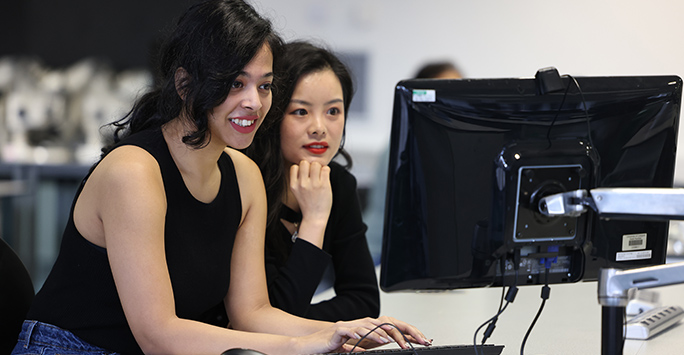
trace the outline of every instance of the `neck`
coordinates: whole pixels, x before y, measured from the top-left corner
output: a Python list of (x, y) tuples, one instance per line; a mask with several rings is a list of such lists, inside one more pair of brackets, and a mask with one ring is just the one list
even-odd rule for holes
[(200, 174), (198, 175), (210, 174), (217, 166), (216, 164), (220, 156), (223, 151), (223, 147), (214, 145), (210, 143), (200, 148), (196, 148), (188, 145), (183, 142), (183, 137), (191, 131), (187, 126), (179, 117), (163, 125), (162, 130), (163, 134), (173, 159), (183, 174)]

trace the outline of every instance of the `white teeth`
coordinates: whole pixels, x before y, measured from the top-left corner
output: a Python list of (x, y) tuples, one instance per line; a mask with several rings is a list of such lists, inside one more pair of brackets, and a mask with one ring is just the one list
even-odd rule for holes
[(254, 124), (256, 120), (246, 120), (234, 119), (230, 119), (230, 121), (242, 127), (248, 127)]
[(312, 145), (309, 147), (316, 149), (321, 149), (325, 147), (321, 145), (320, 145)]

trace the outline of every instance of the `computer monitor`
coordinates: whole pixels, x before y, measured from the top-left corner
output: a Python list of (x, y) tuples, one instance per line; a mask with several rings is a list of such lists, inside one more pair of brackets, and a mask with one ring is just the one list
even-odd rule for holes
[(560, 192), (601, 187), (673, 187), (682, 81), (678, 76), (574, 77), (557, 76), (555, 86), (536, 78), (435, 80), (415, 79), (401, 81), (396, 86), (395, 92), (381, 261), (380, 286), (384, 291), (450, 289), (508, 285), (529, 285), (595, 280), (601, 267), (632, 268), (665, 263), (666, 258), (668, 221), (600, 219), (592, 212), (576, 217), (547, 217), (539, 212), (538, 202), (541, 197)]

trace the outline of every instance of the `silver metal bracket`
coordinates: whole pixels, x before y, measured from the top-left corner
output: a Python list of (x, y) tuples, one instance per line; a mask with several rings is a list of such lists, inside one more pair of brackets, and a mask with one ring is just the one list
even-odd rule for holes
[(592, 208), (601, 218), (621, 218), (659, 220), (684, 220), (684, 188), (596, 188), (589, 190), (576, 190), (547, 196), (540, 199), (539, 206), (540, 212), (548, 216), (569, 216), (576, 217)]

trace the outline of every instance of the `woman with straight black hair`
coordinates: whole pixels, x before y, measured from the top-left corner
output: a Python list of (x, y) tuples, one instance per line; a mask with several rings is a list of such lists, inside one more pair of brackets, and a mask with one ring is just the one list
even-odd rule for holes
[[(348, 170), (351, 166), (351, 158), (343, 148), (347, 114), (354, 92), (353, 81), (349, 70), (331, 51), (307, 42), (298, 41), (286, 44), (282, 54), (275, 62), (276, 71), (282, 74), (279, 84), (280, 91), (267, 117), (265, 126), (255, 135), (255, 143), (245, 151), (261, 168), (268, 196), (268, 219), (266, 239), (266, 267), (269, 292), (272, 305), (293, 314), (307, 318), (331, 321), (347, 320), (363, 317), (377, 317), (380, 310), (378, 286), (373, 262), (365, 236), (366, 226), (362, 219), (355, 178)], [(325, 275), (326, 268), (330, 268), (334, 277), (334, 298), (311, 305), (315, 290)], [(337, 156), (344, 158), (345, 167), (332, 159)]]
[[(270, 108), (274, 80), (273, 59), (279, 55), (281, 43), (268, 21), (259, 16), (251, 6), (240, 0), (210, 0), (193, 5), (182, 17), (162, 51), (159, 86), (139, 100), (129, 115), (118, 121), (114, 144), (104, 149), (102, 156), (84, 179), (75, 196), (57, 260), (28, 313), (13, 354), (64, 353), (73, 354), (220, 354), (230, 348), (250, 348), (271, 354), (307, 354), (352, 349), (348, 343), (384, 323), (391, 323), (422, 344), (423, 335), (410, 325), (391, 318), (365, 319), (335, 324), (298, 318), (270, 306), (264, 273), (265, 192), (258, 166), (236, 149), (246, 149)], [(222, 301), (231, 322), (231, 330), (201, 322), (213, 306)], [(368, 347), (403, 338), (395, 328), (386, 325), (371, 334)]]

